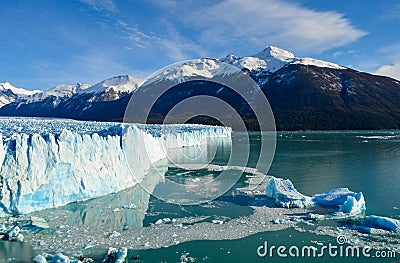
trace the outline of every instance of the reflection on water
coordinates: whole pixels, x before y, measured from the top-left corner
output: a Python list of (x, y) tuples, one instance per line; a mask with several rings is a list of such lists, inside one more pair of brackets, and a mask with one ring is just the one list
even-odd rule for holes
[(26, 242), (22, 243), (14, 242), (0, 241), (0, 262), (8, 262), (13, 263), (13, 262), (17, 263), (24, 262), (31, 262), (34, 252), (31, 246), (27, 243)]
[[(177, 175), (168, 176), (161, 182), (157, 186), (153, 195), (169, 203), (174, 203), (182, 205), (190, 205), (203, 203), (214, 199), (223, 194), (231, 188), (241, 176), (240, 172), (230, 171), (228, 174), (221, 170), (217, 174), (207, 171), (208, 164), (213, 163), (218, 163), (229, 164), (231, 155), (232, 143), (230, 139), (224, 138), (208, 138), (208, 141), (198, 146), (169, 149), (167, 153), (168, 159), (168, 166), (176, 168), (184, 169), (189, 172), (183, 176)], [(192, 175), (198, 174), (197, 177)]]
[(143, 226), (143, 222), (149, 203), (151, 193), (146, 190), (153, 191), (156, 185), (161, 179), (160, 174), (164, 174), (168, 169), (166, 165), (161, 162), (158, 166), (154, 166), (149, 170), (149, 174), (155, 176), (145, 176), (141, 184), (138, 184), (133, 187), (117, 193), (93, 199), (83, 202), (72, 203), (56, 209), (52, 209), (35, 212), (32, 214), (37, 216), (47, 218), (51, 215), (50, 221), (56, 222), (60, 215), (68, 214), (68, 216), (63, 218), (62, 224), (69, 225), (91, 227), (99, 228), (100, 227), (105, 227), (108, 229), (121, 229), (127, 226)]

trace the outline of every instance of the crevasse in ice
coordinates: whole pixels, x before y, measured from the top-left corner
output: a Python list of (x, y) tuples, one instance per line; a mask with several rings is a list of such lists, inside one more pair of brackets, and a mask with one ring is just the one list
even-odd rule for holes
[(172, 148), (198, 145), (205, 142), (206, 137), (223, 137), (230, 138), (232, 129), (225, 127), (194, 125), (146, 125), (82, 122), (67, 120), (30, 119), (14, 118), (0, 118), (0, 123), (4, 137), (0, 149), (0, 162), (1, 166), (0, 179), (0, 214), (13, 214), (28, 213), (33, 211), (61, 206), (71, 202), (102, 196), (128, 188), (143, 180), (144, 175), (151, 165), (167, 156), (166, 150)]

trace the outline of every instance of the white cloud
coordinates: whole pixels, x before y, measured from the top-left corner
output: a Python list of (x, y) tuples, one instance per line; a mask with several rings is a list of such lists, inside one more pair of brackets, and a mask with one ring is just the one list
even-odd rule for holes
[[(162, 54), (175, 62), (176, 61), (200, 57), (205, 53), (203, 48), (178, 32), (172, 24), (167, 20), (163, 18), (153, 18), (164, 25), (164, 32), (145, 32), (140, 29), (140, 25), (127, 22), (127, 20), (121, 17), (116, 6), (112, 0), (108, 0), (104, 1), (100, 0), (80, 0), (87, 4), (96, 11), (108, 11), (112, 13), (106, 15), (107, 21), (97, 21), (101, 24), (102, 28), (111, 28), (115, 29), (115, 35), (123, 39), (128, 40), (129, 44), (122, 47), (126, 50), (131, 50), (137, 48), (151, 50), (153, 54), (157, 53)], [(160, 0), (154, 0), (153, 4), (158, 3), (160, 8), (170, 8), (178, 4), (173, 0), (167, 0), (160, 4)]]
[(390, 20), (400, 20), (400, 15), (399, 17), (400, 9), (400, 3), (390, 4), (387, 3), (382, 6), (383, 10), (383, 19)]
[(160, 45), (168, 51), (167, 56), (176, 61), (201, 57), (204, 57), (206, 53), (202, 46), (185, 37), (177, 31), (173, 25), (166, 20), (162, 20), (162, 22), (165, 27), (166, 35), (160, 37), (156, 37)]
[(382, 55), (388, 60), (391, 60), (392, 63), (386, 63), (389, 64), (393, 64), (393, 62), (400, 61), (400, 43), (394, 43), (390, 45), (387, 45), (379, 49), (378, 52)]
[(333, 53), (332, 56), (333, 57), (335, 58), (344, 56), (348, 56), (350, 55), (355, 56), (357, 52), (356, 50), (348, 50), (344, 51), (338, 51)]
[(150, 2), (154, 5), (159, 7), (171, 9), (169, 8), (176, 8), (176, 7), (179, 3), (177, 1), (173, 0), (150, 0), (152, 1), (148, 1)]
[(103, 49), (92, 49), (77, 55), (73, 56), (69, 67), (76, 69), (79, 69), (74, 72), (78, 77), (78, 79), (83, 79), (84, 82), (88, 82), (92, 83), (103, 79), (109, 77), (129, 73), (131, 70), (122, 63), (118, 61), (113, 53), (107, 53), (107, 51)]
[(389, 65), (385, 65), (380, 67), (375, 73), (376, 74), (390, 77), (400, 80), (400, 63), (396, 63), (398, 64)]
[[(162, 52), (168, 57), (175, 61), (183, 60), (204, 55), (205, 52), (201, 46), (193, 42), (179, 33), (172, 24), (165, 20), (160, 21), (163, 23), (165, 31), (164, 34), (145, 33), (140, 30), (138, 25), (133, 26), (121, 20), (117, 20), (117, 25), (124, 35), (123, 37), (129, 41), (134, 46), (144, 49), (150, 49), (154, 52)], [(132, 48), (128, 46), (127, 48)]]
[(88, 5), (92, 8), (97, 11), (104, 11), (113, 12), (117, 11), (117, 8), (113, 0), (79, 0), (82, 2)]
[(334, 12), (325, 12), (315, 11), (301, 6), (292, 2), (277, 0), (249, 0), (245, 1), (237, 0), (225, 0), (217, 4), (212, 5), (189, 14), (185, 17), (186, 21), (191, 21), (194, 27), (200, 31), (200, 39), (202, 43), (216, 44), (222, 46), (227, 43), (238, 42), (242, 45), (251, 45), (259, 49), (264, 47), (268, 43), (284, 47), (296, 51), (305, 51), (309, 53), (318, 53), (356, 41), (368, 33), (353, 26), (350, 21), (341, 14)]
[(130, 43), (137, 47), (145, 49), (148, 48), (151, 41), (152, 37), (147, 34), (144, 33), (139, 30), (138, 26), (132, 26), (122, 20), (118, 20), (115, 25), (126, 34), (124, 37), (129, 40)]
[(396, 79), (400, 80), (400, 43), (393, 43), (393, 44), (382, 47), (378, 50), (379, 58), (377, 59), (380, 63), (379, 67), (375, 67), (375, 69), (378, 68), (374, 73), (380, 75), (388, 76)]

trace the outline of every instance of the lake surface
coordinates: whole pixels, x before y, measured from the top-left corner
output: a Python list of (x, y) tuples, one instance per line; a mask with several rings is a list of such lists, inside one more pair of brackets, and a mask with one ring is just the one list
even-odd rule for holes
[[(275, 156), (268, 174), (277, 177), (290, 179), (300, 193), (310, 195), (341, 187), (346, 187), (355, 192), (363, 192), (366, 200), (367, 215), (379, 215), (400, 219), (400, 131), (346, 131), (316, 132), (278, 132), (277, 137), (277, 146)], [(162, 231), (162, 226), (158, 227), (153, 224), (159, 219), (166, 218), (182, 219), (183, 226), (194, 227), (190, 220), (202, 226), (202, 222), (208, 223), (212, 220), (221, 220), (225, 222), (234, 219), (250, 217), (254, 211), (249, 205), (257, 201), (257, 197), (245, 195), (236, 189), (246, 186), (245, 179), (252, 173), (244, 173), (239, 181), (220, 198), (203, 205), (184, 206), (167, 203), (149, 194), (138, 186), (113, 195), (84, 202), (76, 203), (59, 208), (34, 213), (50, 221), (51, 229), (32, 233), (27, 230), (27, 240), (43, 240), (47, 247), (34, 246), (35, 250), (27, 244), (15, 244), (0, 242), (0, 261), (23, 262), (39, 253), (48, 251), (49, 241), (53, 239), (53, 252), (60, 250), (62, 246), (57, 238), (51, 239), (58, 234), (65, 235), (64, 228), (70, 228), (71, 240), (85, 229), (94, 239), (103, 237), (107, 231), (115, 230), (123, 235), (129, 235), (134, 242), (149, 237), (149, 242), (152, 231)], [(160, 242), (158, 247), (152, 248), (152, 244), (131, 243), (128, 262), (201, 262), (302, 262), (309, 260), (302, 258), (286, 258), (272, 257), (264, 258), (257, 256), (257, 249), (266, 240), (272, 245), (305, 245), (335, 243), (336, 239), (332, 233), (318, 231), (319, 227), (330, 229), (355, 224), (351, 221), (344, 220), (330, 222), (322, 221), (313, 226), (301, 225), (280, 230), (246, 234), (245, 237), (233, 240), (212, 240), (191, 234), (188, 242), (162, 243), (163, 234), (159, 236)], [(195, 178), (213, 178), (218, 176), (219, 171), (208, 169), (191, 170), (164, 163), (155, 171), (149, 172), (145, 188), (157, 194), (158, 189), (162, 187), (162, 181), (149, 179), (153, 173), (163, 173), (166, 178), (180, 183), (188, 181), (196, 182)], [(234, 133), (233, 144), (250, 149), (250, 158), (246, 166), (252, 167), (256, 165), (261, 141), (270, 140), (270, 136), (253, 133), (249, 136), (250, 145), (246, 144), (244, 139), (247, 134)], [(96, 246), (77, 252), (92, 256), (98, 260), (102, 259), (109, 245), (106, 238), (104, 243), (99, 242)], [(396, 236), (386, 237), (362, 236), (363, 242), (377, 241), (400, 247), (400, 238)], [(218, 165), (225, 165), (231, 152), (225, 147), (217, 150), (212, 163)], [(369, 262), (373, 259), (359, 258), (325, 258), (311, 259), (315, 262)], [(397, 259), (374, 259), (378, 262), (393, 262)], [(231, 232), (240, 231), (240, 225), (234, 225)], [(108, 241), (112, 244), (118, 246), (118, 238)], [(134, 203), (134, 209), (120, 209)], [(239, 172), (232, 169), (232, 173)]]

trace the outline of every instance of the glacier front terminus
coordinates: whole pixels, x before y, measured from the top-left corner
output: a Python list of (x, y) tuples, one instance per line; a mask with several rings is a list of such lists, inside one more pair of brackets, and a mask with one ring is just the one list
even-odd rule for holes
[(166, 150), (170, 148), (200, 145), (206, 139), (210, 137), (224, 137), (230, 139), (231, 135), (231, 128), (225, 127), (182, 124), (183, 125), (150, 125), (88, 122), (57, 119), (15, 118), (0, 118), (0, 124), (2, 136), (2, 142), (0, 146), (0, 215), (11, 214), (23, 214), (39, 210), (61, 206), (75, 201), (79, 201), (114, 193), (133, 186), (141, 181), (152, 164), (167, 157)]

